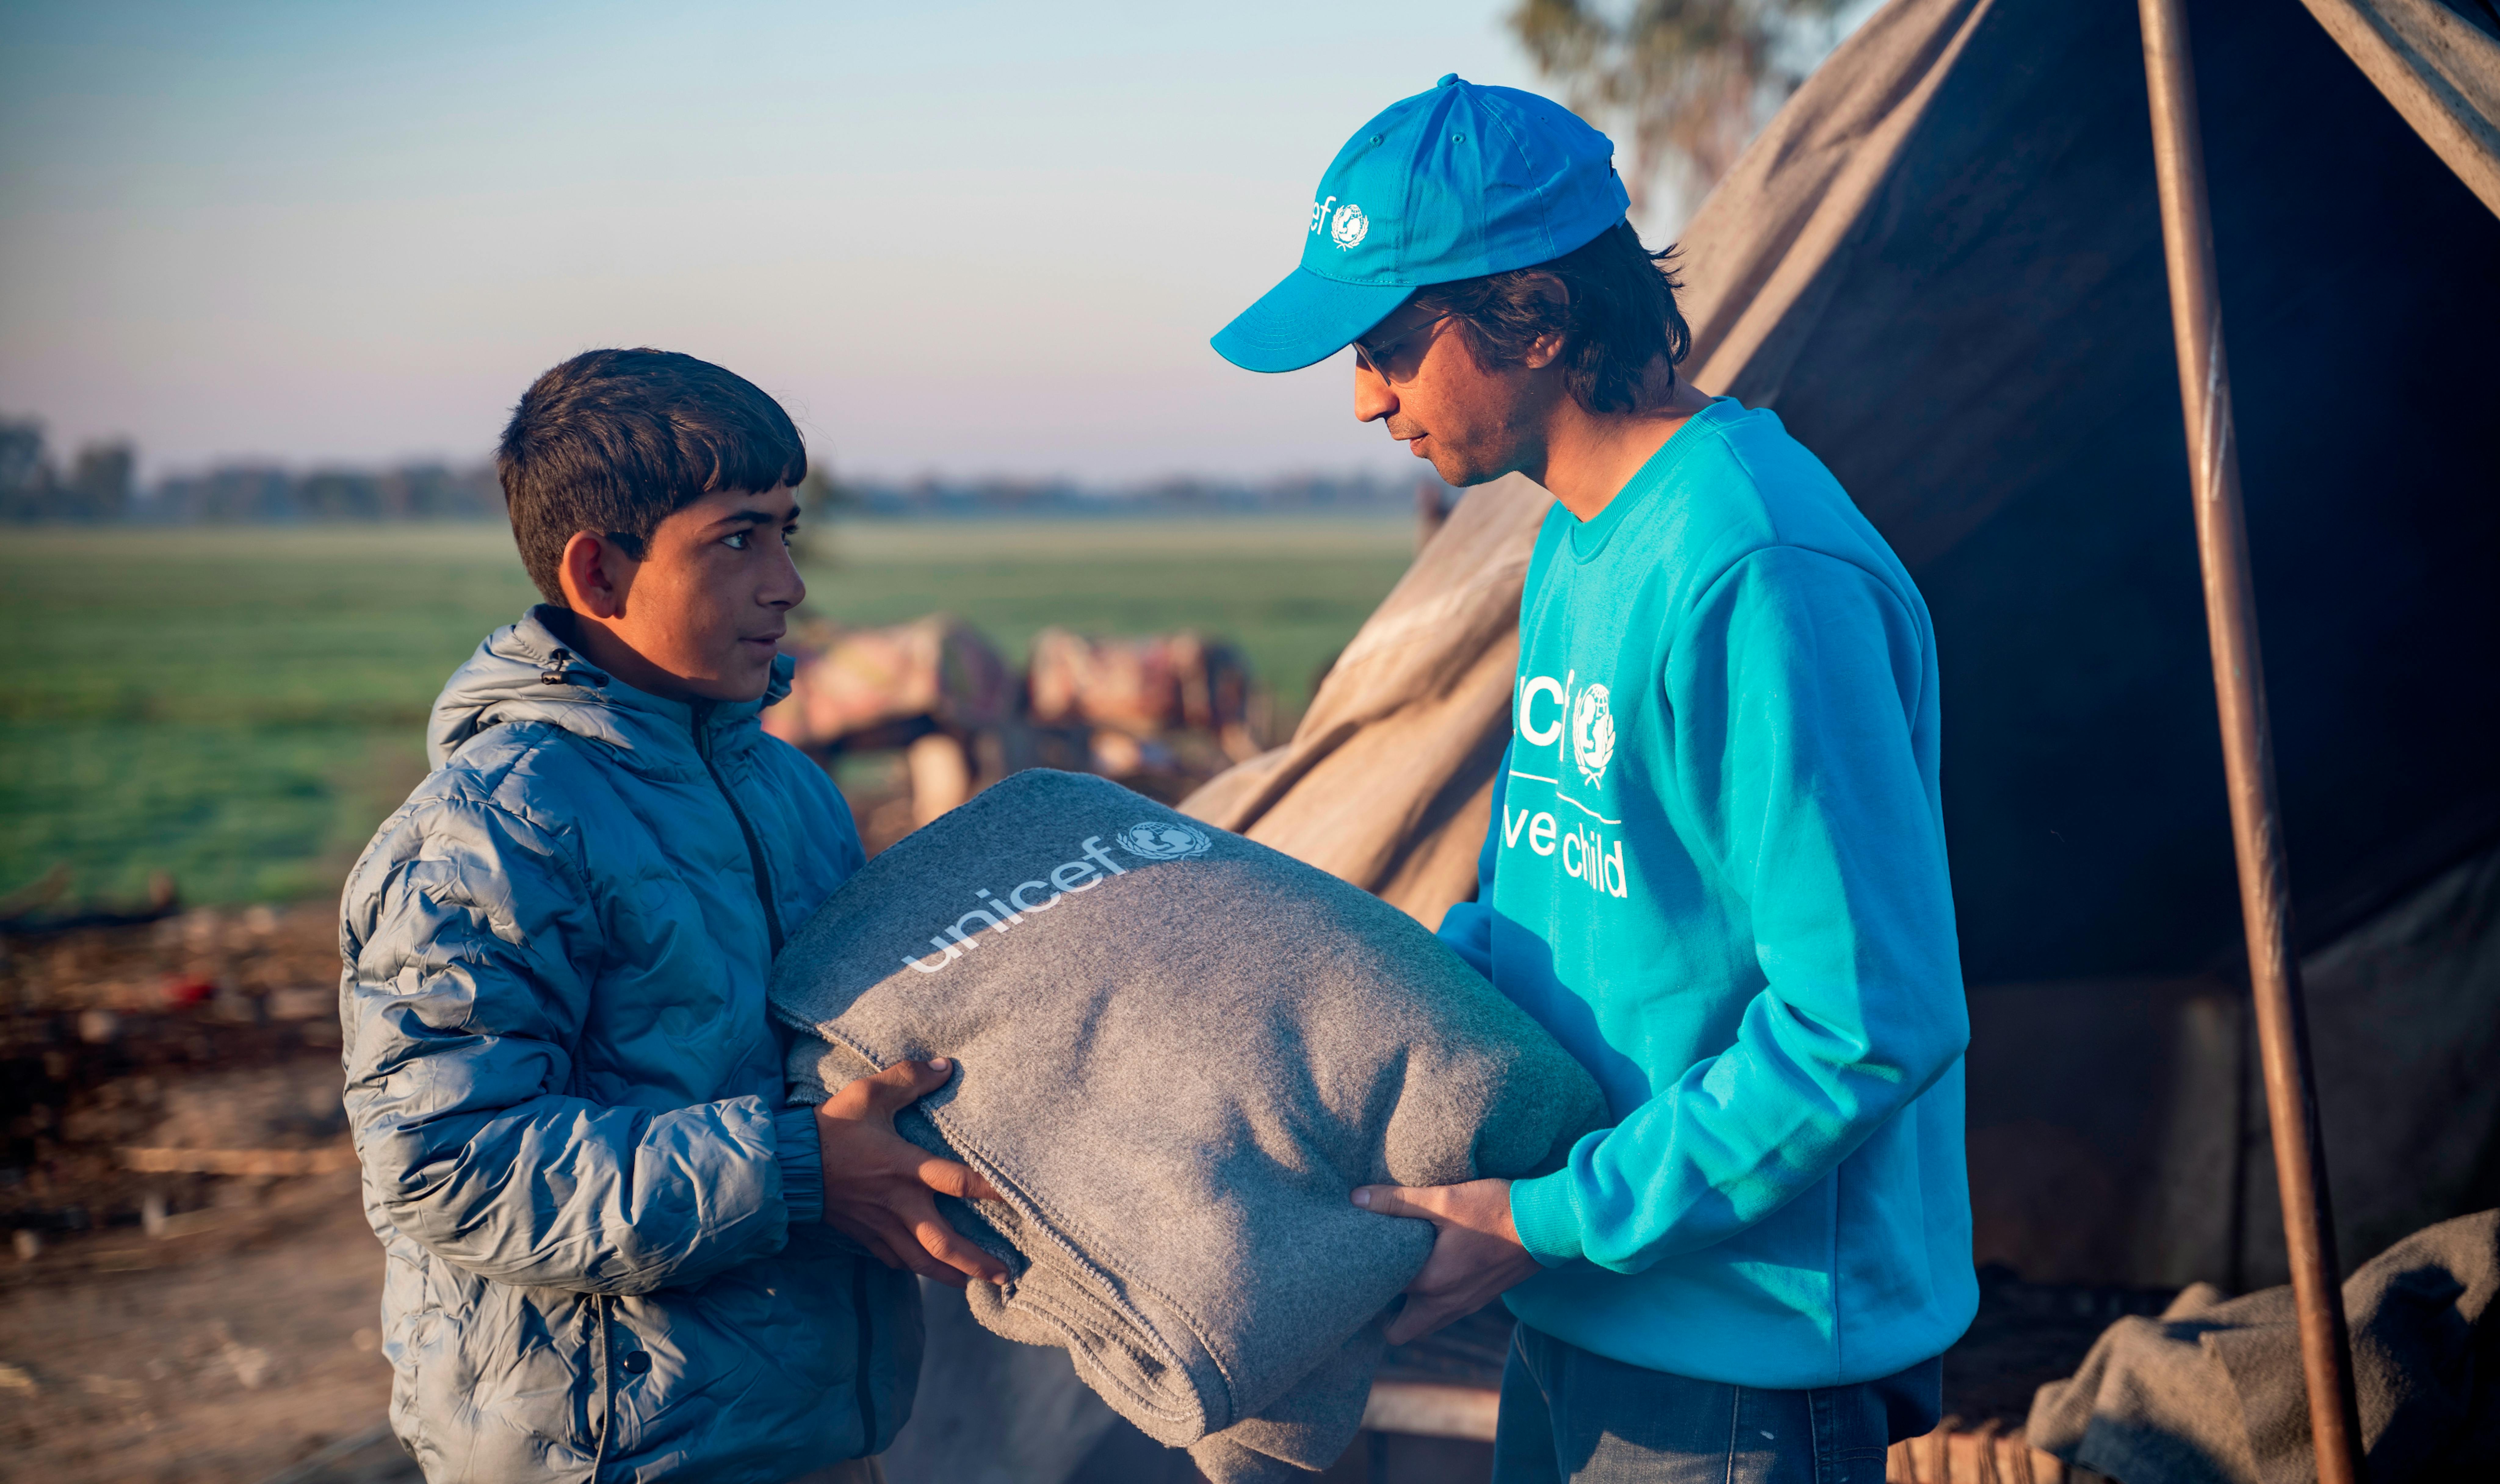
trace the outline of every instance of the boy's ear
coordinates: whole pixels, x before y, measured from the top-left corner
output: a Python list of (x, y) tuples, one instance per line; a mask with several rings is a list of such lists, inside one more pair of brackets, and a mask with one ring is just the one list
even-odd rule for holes
[(616, 543), (587, 532), (576, 532), (568, 541), (559, 561), (559, 577), (570, 610), (608, 622), (622, 617), (635, 571), (640, 565)]

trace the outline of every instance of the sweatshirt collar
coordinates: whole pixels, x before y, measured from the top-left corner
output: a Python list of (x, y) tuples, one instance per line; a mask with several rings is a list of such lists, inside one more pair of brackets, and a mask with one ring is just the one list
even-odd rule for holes
[(1669, 483), (1673, 471), (1689, 450), (1747, 411), (1733, 397), (1718, 397), (1687, 419), (1632, 475), (1595, 517), (1583, 523), (1563, 510), (1564, 517), (1574, 521), (1569, 532), (1571, 556), (1584, 565), (1599, 556), (1632, 508), (1642, 503)]

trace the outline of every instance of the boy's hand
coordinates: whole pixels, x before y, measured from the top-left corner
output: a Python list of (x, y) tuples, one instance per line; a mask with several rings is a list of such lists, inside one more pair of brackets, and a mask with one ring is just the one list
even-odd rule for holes
[(1003, 1284), (1008, 1271), (996, 1257), (957, 1234), (938, 1212), (933, 1192), (970, 1199), (1001, 1199), (985, 1179), (968, 1166), (931, 1154), (894, 1131), (894, 1115), (919, 1098), (944, 1085), (954, 1069), (943, 1057), (924, 1062), (902, 1062), (843, 1086), (816, 1110), (825, 1184), (823, 1219), (891, 1268), (903, 1268), (961, 1290), (971, 1277)]
[(1365, 1186), (1352, 1191), (1353, 1204), (1382, 1214), (1428, 1219), (1436, 1227), (1435, 1243), (1426, 1263), (1404, 1291), (1408, 1300), (1388, 1329), (1389, 1343), (1398, 1344), (1426, 1335), (1483, 1307), (1500, 1293), (1541, 1271), (1539, 1263), (1521, 1243), (1510, 1213), (1508, 1179), (1483, 1179), (1442, 1187)]

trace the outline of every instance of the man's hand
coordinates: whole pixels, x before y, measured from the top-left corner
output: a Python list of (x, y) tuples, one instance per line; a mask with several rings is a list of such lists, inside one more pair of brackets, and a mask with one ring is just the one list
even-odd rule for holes
[(967, 1199), (1001, 1199), (985, 1179), (968, 1166), (931, 1154), (894, 1132), (894, 1114), (949, 1081), (953, 1065), (942, 1056), (924, 1063), (905, 1061), (845, 1085), (816, 1110), (825, 1187), (823, 1219), (891, 1268), (903, 1268), (961, 1290), (971, 1277), (1003, 1284), (1008, 1272), (998, 1259), (955, 1232), (937, 1211), (933, 1191)]
[(1408, 1300), (1388, 1330), (1388, 1341), (1396, 1345), (1431, 1333), (1483, 1307), (1497, 1295), (1540, 1271), (1540, 1264), (1521, 1244), (1510, 1212), (1508, 1179), (1482, 1179), (1455, 1185), (1436, 1187), (1365, 1186), (1352, 1192), (1353, 1204), (1385, 1215), (1426, 1218), (1437, 1231), (1431, 1256), (1404, 1291)]

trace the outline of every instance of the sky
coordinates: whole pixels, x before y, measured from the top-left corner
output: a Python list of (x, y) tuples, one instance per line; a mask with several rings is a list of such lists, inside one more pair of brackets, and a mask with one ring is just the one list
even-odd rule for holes
[(1542, 86), (1502, 22), (1514, 0), (1218, 5), (847, 4), (36, 4), (0, 3), (0, 413), (44, 419), (56, 453), (114, 435), (137, 441), (148, 477), (248, 458), (298, 466), (483, 459), (517, 394), (543, 368), (595, 345), (652, 344), (718, 361), (782, 400), (821, 459), (851, 477), (1015, 475), (1117, 483), (1181, 473), (1237, 477), (1420, 468), (1382, 430), (1352, 420), (1348, 358), (1282, 377), (1234, 371), (1205, 341), (1297, 262), (1313, 183), (1342, 141), (1377, 110), (1453, 71), (1476, 82)]

